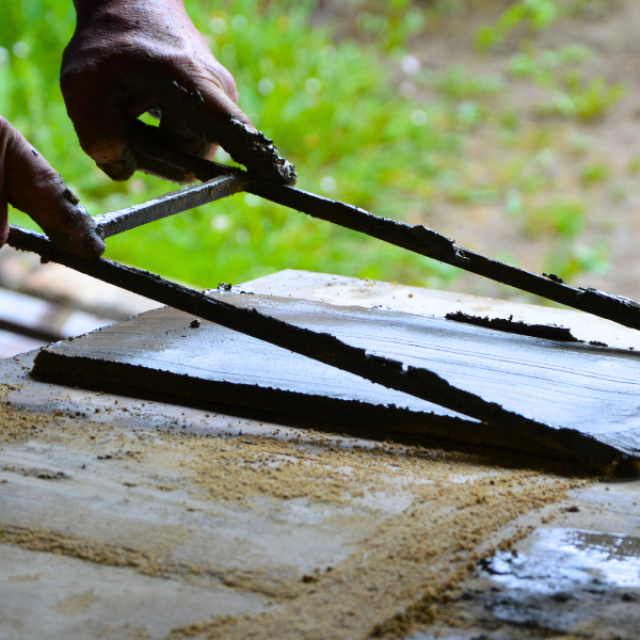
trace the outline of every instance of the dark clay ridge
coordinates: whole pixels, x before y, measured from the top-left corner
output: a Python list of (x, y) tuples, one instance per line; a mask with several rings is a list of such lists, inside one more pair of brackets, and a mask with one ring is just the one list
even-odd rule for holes
[(45, 260), (59, 263), (96, 278), (191, 314), (359, 376), (392, 389), (403, 392), (498, 427), (518, 432), (534, 441), (557, 451), (560, 455), (574, 457), (588, 464), (606, 467), (627, 459), (626, 455), (613, 447), (599, 442), (572, 429), (558, 428), (535, 421), (452, 385), (430, 370), (410, 366), (406, 367), (400, 362), (371, 354), (362, 349), (351, 346), (326, 333), (317, 333), (260, 313), (255, 309), (244, 309), (168, 281), (156, 275), (102, 258), (84, 259), (56, 248), (44, 235), (12, 226), (8, 244), (19, 250), (35, 252)]
[(450, 313), (446, 314), (445, 319), (515, 334), (564, 342), (570, 342), (579, 343), (584, 342), (574, 337), (569, 328), (556, 325), (529, 324), (522, 321), (513, 322), (513, 315), (509, 319), (499, 318), (494, 318), (475, 316), (458, 311), (460, 312)]
[(640, 304), (625, 297), (612, 295), (593, 288), (577, 288), (564, 284), (559, 277), (550, 278), (498, 261), (456, 245), (454, 240), (421, 225), (412, 225), (376, 216), (365, 210), (340, 202), (327, 199), (295, 188), (256, 178), (239, 169), (169, 150), (154, 132), (155, 128), (141, 123), (132, 142), (136, 151), (164, 168), (167, 174), (179, 172), (204, 181), (226, 174), (241, 174), (250, 178), (246, 191), (317, 218), (360, 232), (413, 252), (530, 293), (609, 320), (640, 331)]

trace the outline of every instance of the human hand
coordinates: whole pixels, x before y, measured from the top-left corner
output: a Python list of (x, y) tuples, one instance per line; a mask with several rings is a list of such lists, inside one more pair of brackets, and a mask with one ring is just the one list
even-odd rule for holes
[(196, 29), (186, 13), (182, 0), (75, 0), (78, 20), (75, 33), (63, 56), (61, 85), (68, 113), (75, 126), (82, 147), (113, 180), (127, 180), (138, 167), (138, 160), (131, 146), (129, 123), (145, 112), (160, 113), (160, 129), (167, 133), (176, 150), (212, 159), (220, 143), (235, 160), (258, 172), (269, 173), (268, 161), (278, 163), (279, 157), (269, 159), (262, 146), (266, 146), (246, 115), (237, 107), (238, 97), (235, 82), (229, 72), (215, 59), (203, 37)]
[(85, 257), (95, 257), (101, 255), (105, 249), (104, 240), (96, 233), (96, 226), (92, 218), (80, 204), (77, 198), (67, 187), (63, 179), (50, 165), (5, 118), (0, 117), (0, 248), (6, 243), (9, 234), (8, 215), (8, 204), (28, 214), (47, 234), (56, 244), (67, 250)]

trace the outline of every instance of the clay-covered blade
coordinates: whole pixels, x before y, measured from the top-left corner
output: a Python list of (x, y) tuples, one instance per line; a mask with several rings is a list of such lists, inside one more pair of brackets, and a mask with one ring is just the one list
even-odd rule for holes
[[(295, 167), (280, 155), (277, 148), (269, 138), (259, 131), (236, 120), (230, 120), (230, 126), (234, 128), (233, 135), (228, 137), (234, 141), (226, 144), (225, 149), (234, 161), (245, 166), (248, 173), (273, 183), (292, 186), (296, 183), (297, 175)], [(168, 163), (166, 159), (174, 154), (174, 149), (181, 149), (180, 140), (174, 139), (170, 133), (136, 120), (130, 125), (130, 141), (135, 153), (139, 170), (176, 182), (183, 183), (193, 180), (193, 175), (188, 167), (182, 167), (179, 158), (183, 154), (175, 153), (176, 159)], [(234, 173), (234, 167), (226, 167), (226, 173)], [(157, 150), (162, 150), (163, 162), (158, 157)]]
[(297, 175), (295, 167), (279, 154), (277, 146), (261, 132), (256, 129), (232, 118), (230, 125), (234, 130), (233, 145), (228, 144), (226, 150), (234, 161), (245, 166), (249, 173), (253, 173), (262, 178), (275, 182), (292, 186), (296, 183)]

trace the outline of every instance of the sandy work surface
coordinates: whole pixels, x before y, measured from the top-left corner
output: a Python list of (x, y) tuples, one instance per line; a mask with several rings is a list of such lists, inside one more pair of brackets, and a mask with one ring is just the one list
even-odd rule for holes
[[(460, 584), (473, 572), (479, 559), (527, 534), (530, 525), (554, 517), (569, 490), (584, 486), (586, 481), (573, 478), (570, 469), (539, 469), (545, 461), (489, 451), (467, 452), (365, 441), (84, 391), (29, 383), (26, 372), (30, 358), (2, 362), (4, 378), (0, 408), (0, 549), (19, 548), (27, 554), (21, 567), (11, 565), (0, 591), (15, 594), (17, 586), (40, 605), (39, 614), (25, 619), (2, 618), (6, 628), (25, 623), (39, 637), (75, 637), (73, 623), (105, 637), (126, 637), (112, 619), (115, 610), (133, 637), (330, 638), (400, 637), (437, 617), (438, 607), (460, 595)], [(149, 615), (150, 598), (159, 585), (177, 595), (157, 616)], [(138, 584), (127, 605), (115, 603), (108, 584)], [(63, 585), (54, 597), (47, 583), (47, 570)], [(209, 609), (195, 606), (204, 598)]]

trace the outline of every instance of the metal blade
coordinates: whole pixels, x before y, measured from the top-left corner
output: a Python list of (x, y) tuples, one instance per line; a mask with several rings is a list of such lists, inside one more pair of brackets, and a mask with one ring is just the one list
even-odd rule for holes
[(164, 195), (141, 204), (97, 216), (94, 218), (100, 234), (104, 239), (131, 229), (226, 197), (244, 190), (249, 181), (244, 175), (234, 174), (216, 177), (206, 182), (168, 193)]

